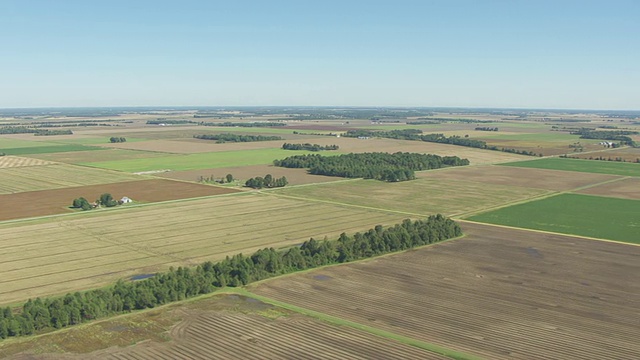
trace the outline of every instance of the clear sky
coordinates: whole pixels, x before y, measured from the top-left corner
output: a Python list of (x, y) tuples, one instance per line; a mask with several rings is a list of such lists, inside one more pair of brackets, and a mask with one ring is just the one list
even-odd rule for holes
[(189, 1), (0, 0), (0, 107), (99, 106), (210, 106), (253, 105), (431, 106), (599, 109), (640, 109), (640, 0), (619, 1), (519, 0), (441, 0), (335, 1), (331, 0)]

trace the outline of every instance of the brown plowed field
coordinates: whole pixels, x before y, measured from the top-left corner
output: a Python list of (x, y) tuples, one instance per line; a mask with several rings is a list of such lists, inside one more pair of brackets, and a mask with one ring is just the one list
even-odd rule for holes
[(640, 200), (640, 178), (627, 178), (621, 180), (593, 187), (578, 191), (578, 193), (612, 197)]
[(174, 171), (154, 174), (154, 176), (179, 180), (192, 181), (199, 181), (201, 176), (205, 178), (212, 176), (216, 178), (221, 178), (228, 174), (232, 174), (237, 179), (243, 182), (250, 178), (258, 176), (264, 177), (267, 173), (276, 178), (284, 176), (286, 177), (290, 185), (299, 185), (304, 184), (328, 182), (340, 180), (344, 180), (344, 178), (308, 174), (306, 169), (294, 169), (278, 167), (271, 165), (256, 165), (254, 166), (246, 166), (210, 169), (182, 171)]
[(468, 223), (464, 223), (466, 238), (360, 263), (333, 267), (267, 281), (250, 287), (251, 291), (288, 303), (490, 359), (634, 359), (640, 354), (640, 343), (637, 338), (640, 301), (640, 261), (640, 247), (571, 237)]
[[(102, 324), (91, 324), (82, 329), (70, 329), (69, 334), (54, 333), (40, 338), (38, 343), (25, 348), (39, 348), (38, 354), (22, 352), (16, 345), (0, 347), (0, 354), (15, 354), (9, 359), (117, 359), (121, 360), (138, 359), (355, 359), (445, 359), (448, 358), (348, 327), (336, 326), (247, 298), (230, 295), (211, 298), (192, 303), (177, 305), (147, 314), (137, 314)], [(104, 348), (105, 338), (110, 339), (111, 344), (126, 345), (137, 340), (138, 344), (132, 346)], [(169, 341), (161, 342), (162, 336), (158, 332), (165, 329), (164, 336)], [(66, 352), (62, 354), (50, 353), (53, 349)]]
[(26, 192), (10, 194), (0, 194), (0, 201), (3, 205), (0, 209), (0, 221), (65, 213), (71, 211), (69, 207), (75, 198), (83, 197), (91, 202), (97, 199), (104, 193), (111, 193), (115, 200), (126, 196), (137, 202), (155, 202), (181, 199), (238, 192), (238, 190), (207, 185), (160, 179), (134, 181), (48, 190)]
[(549, 190), (556, 191), (565, 191), (618, 178), (620, 176), (589, 173), (581, 173), (542, 169), (528, 168), (520, 168), (504, 166), (470, 166), (466, 167), (449, 168), (445, 170), (435, 171), (427, 171), (415, 173), (418, 178), (447, 181), (464, 180), (473, 182), (484, 183), (491, 185), (506, 185)]

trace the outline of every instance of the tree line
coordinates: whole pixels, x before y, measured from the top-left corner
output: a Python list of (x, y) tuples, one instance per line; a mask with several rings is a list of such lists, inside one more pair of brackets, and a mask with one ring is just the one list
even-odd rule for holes
[(244, 186), (256, 189), (267, 188), (283, 187), (288, 184), (288, 180), (285, 176), (278, 178), (273, 178), (272, 174), (268, 174), (263, 177), (256, 177), (247, 179)]
[(477, 127), (476, 126), (475, 131), (495, 131), (495, 132), (499, 131), (499, 128), (497, 127)]
[(207, 126), (226, 127), (277, 127), (284, 126), (287, 124), (280, 122), (229, 122), (217, 123), (205, 122), (201, 122), (197, 125)]
[(340, 149), (338, 145), (327, 145), (323, 146), (318, 144), (313, 144), (307, 143), (299, 144), (285, 143), (282, 145), (282, 149), (289, 150), (304, 150), (318, 152), (316, 151), (331, 150), (336, 150)]
[(228, 133), (223, 133), (221, 134), (210, 134), (194, 135), (193, 137), (197, 139), (212, 140), (216, 140), (216, 143), (235, 142), (250, 142), (263, 141), (282, 140), (282, 137), (278, 136), (251, 135), (243, 135)]
[(578, 130), (570, 132), (569, 134), (580, 135), (580, 138), (587, 139), (607, 140), (612, 141), (619, 141), (623, 145), (628, 145), (634, 147), (638, 146), (637, 145), (634, 140), (627, 135), (636, 135), (640, 133), (636, 131), (620, 130), (595, 130), (588, 128), (582, 128)]
[(31, 127), (21, 126), (4, 126), (0, 128), (0, 134), (19, 134), (32, 133), (36, 136), (59, 135), (69, 135), (73, 134), (72, 130), (66, 129), (68, 130), (57, 130), (39, 129)]
[(111, 286), (82, 292), (69, 293), (64, 296), (31, 299), (24, 304), (21, 310), (14, 312), (10, 307), (0, 308), (0, 338), (29, 335), (41, 330), (62, 328), (104, 317), (154, 307), (208, 293), (225, 286), (237, 287), (275, 276), (326, 265), (344, 263), (425, 245), (456, 237), (462, 234), (459, 225), (452, 220), (441, 215), (435, 215), (423, 220), (406, 220), (394, 226), (385, 228), (379, 225), (365, 232), (349, 236), (343, 232), (337, 240), (316, 240), (312, 238), (301, 245), (284, 250), (265, 248), (248, 256), (238, 254), (216, 263), (206, 262), (193, 268), (179, 267), (143, 280), (133, 281), (120, 280)]
[(322, 156), (318, 154), (297, 155), (274, 161), (275, 166), (291, 168), (307, 168), (310, 174), (354, 178), (374, 179), (391, 182), (411, 180), (415, 178), (414, 171), (426, 170), (440, 168), (447, 166), (459, 166), (468, 165), (470, 161), (454, 156), (448, 156), (442, 157), (437, 155), (399, 152), (391, 154), (389, 153), (375, 152), (373, 153), (357, 153), (343, 154), (336, 156)]

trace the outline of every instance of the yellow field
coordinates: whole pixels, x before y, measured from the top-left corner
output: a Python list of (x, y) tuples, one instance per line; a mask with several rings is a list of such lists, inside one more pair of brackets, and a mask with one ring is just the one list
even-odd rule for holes
[[(51, 165), (6, 167), (0, 169), (0, 194), (5, 194), (21, 192), (53, 189), (77, 186), (93, 185), (145, 179), (143, 177), (131, 174), (72, 165), (62, 164), (50, 164)], [(35, 163), (42, 162), (46, 163), (45, 161), (33, 159)]]
[(206, 260), (216, 260), (241, 252), (249, 254), (262, 247), (280, 247), (300, 243), (310, 238), (336, 237), (342, 232), (352, 233), (379, 224), (394, 224), (406, 216), (378, 211), (278, 198), (259, 194), (236, 195), (131, 208), (112, 209), (30, 222), (0, 224), (0, 271), (3, 275), (0, 281), (0, 305), (45, 295), (65, 293), (105, 285), (117, 279), (137, 274), (155, 272), (173, 266), (198, 264)]
[(40, 166), (43, 165), (51, 165), (55, 163), (49, 161), (37, 159), (23, 157), (13, 156), (0, 156), (0, 169), (18, 167)]

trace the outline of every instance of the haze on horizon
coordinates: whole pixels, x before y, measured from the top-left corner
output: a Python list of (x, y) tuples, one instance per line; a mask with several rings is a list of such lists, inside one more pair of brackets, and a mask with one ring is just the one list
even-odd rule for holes
[(95, 2), (71, 0), (62, 2), (9, 0), (0, 3), (0, 45), (0, 108), (134, 106), (396, 106), (640, 110), (640, 22), (640, 2), (634, 1), (439, 1), (251, 1), (242, 3), (225, 1), (121, 1)]

